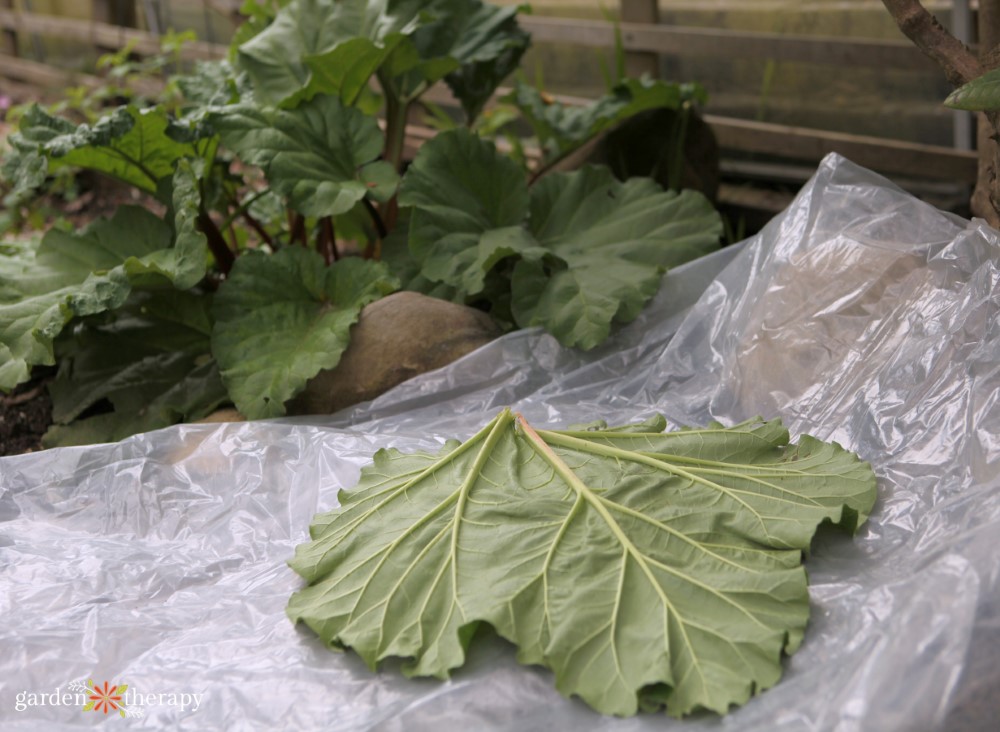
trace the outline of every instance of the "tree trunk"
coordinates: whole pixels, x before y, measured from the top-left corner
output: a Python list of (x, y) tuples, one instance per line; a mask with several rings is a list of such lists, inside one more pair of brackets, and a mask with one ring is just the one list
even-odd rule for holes
[[(923, 52), (937, 62), (953, 85), (958, 87), (1000, 65), (1000, 0), (979, 0), (978, 33), (979, 52), (978, 57), (952, 35), (923, 6), (919, 0), (881, 0), (904, 34)], [(1000, 146), (996, 143), (1000, 133), (1000, 114), (992, 112), (980, 115), (977, 138), (979, 162), (977, 181), (971, 204), (974, 215), (982, 217), (994, 228), (1000, 228), (1000, 179), (997, 174), (1000, 169)]]
[[(1000, 169), (1000, 147), (997, 142), (1000, 131), (1000, 116), (997, 112), (979, 113), (977, 141), (978, 155), (978, 171), (977, 182), (971, 204), (973, 213), (984, 218), (995, 228), (1000, 228), (1000, 179), (997, 174)], [(978, 24), (979, 61), (984, 72), (997, 67), (1000, 63), (998, 56), (1000, 40), (1000, 0), (980, 0)]]

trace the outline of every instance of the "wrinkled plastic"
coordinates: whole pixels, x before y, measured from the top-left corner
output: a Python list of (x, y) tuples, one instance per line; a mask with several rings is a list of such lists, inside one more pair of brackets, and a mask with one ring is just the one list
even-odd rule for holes
[[(108, 722), (139, 729), (562, 730), (993, 730), (1000, 707), (1000, 245), (996, 231), (937, 212), (871, 173), (831, 155), (788, 210), (750, 241), (672, 272), (654, 302), (606, 345), (589, 354), (567, 351), (539, 331), (514, 332), (444, 369), (406, 383), (375, 401), (324, 420), (178, 427), (103, 446), (64, 449), (0, 460), (0, 727), (6, 730), (88, 729), (96, 713), (56, 705), (13, 710), (18, 691), (50, 692), (75, 680), (113, 680), (147, 692), (202, 693), (198, 711), (151, 704), (142, 718)], [(285, 565), (317, 510), (329, 509), (377, 448), (430, 449), (446, 437), (466, 437), (508, 404), (535, 422), (563, 426), (600, 417), (622, 423), (663, 411), (675, 424), (730, 423), (759, 414), (782, 417), (794, 432), (836, 440), (871, 461), (879, 479), (879, 500), (869, 523), (853, 538), (823, 530), (807, 562), (813, 611), (805, 639), (779, 684), (726, 717), (704, 715), (678, 722), (659, 714), (611, 720), (557, 694), (548, 671), (518, 666), (511, 647), (496, 638), (477, 638), (467, 666), (447, 682), (405, 679), (393, 663), (373, 674), (354, 655), (330, 653), (308, 630), (291, 626), (284, 605), (301, 581)]]

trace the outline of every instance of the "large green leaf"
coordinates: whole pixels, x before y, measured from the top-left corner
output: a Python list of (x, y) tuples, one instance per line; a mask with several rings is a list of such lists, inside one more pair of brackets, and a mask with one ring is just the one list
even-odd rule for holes
[(8, 138), (15, 151), (13, 160), (6, 164), (4, 172), (30, 170), (37, 180), (38, 158), (47, 160), (48, 171), (65, 165), (86, 168), (115, 177), (151, 193), (157, 192), (159, 182), (173, 174), (179, 158), (199, 156), (193, 144), (172, 140), (167, 131), (172, 121), (160, 107), (142, 110), (132, 106), (120, 107), (91, 125), (83, 124), (78, 127), (67, 121), (50, 115), (35, 105), (23, 117), (19, 131)]
[(355, 257), (344, 259), (327, 267), (318, 253), (292, 246), (270, 256), (252, 251), (238, 260), (218, 292), (213, 310), (216, 321), (212, 336), (212, 350), (222, 370), (223, 379), (238, 410), (251, 419), (280, 416), (285, 413), (285, 403), (299, 392), (318, 371), (335, 367), (349, 342), (349, 331), (365, 305), (397, 289), (398, 285), (383, 264)]
[(554, 100), (528, 84), (518, 82), (506, 100), (516, 105), (532, 128), (548, 160), (560, 158), (615, 124), (646, 110), (660, 108), (677, 109), (686, 100), (705, 100), (704, 90), (697, 85), (679, 84), (644, 78), (622, 80), (605, 95), (584, 106), (567, 105)]
[(445, 81), (461, 104), (468, 120), (475, 119), (506, 77), (518, 68), (520, 61), (530, 44), (530, 36), (517, 25), (516, 16), (519, 6), (500, 7), (487, 3), (462, 3), (459, 19), (449, 15), (444, 25), (450, 35), (435, 39), (434, 49), (436, 53), (454, 58), (460, 67), (446, 76)]
[(338, 94), (345, 103), (351, 104), (371, 77), (403, 39), (419, 26), (420, 3), (358, 0), (295, 0), (279, 12), (273, 23), (255, 37), (239, 46), (239, 62), (252, 79), (257, 97), (263, 102), (275, 105), (306, 95), (311, 96), (317, 93)]
[(415, 97), (433, 83), (447, 76), (449, 85), (473, 117), (502, 81), (517, 65), (530, 39), (515, 23), (516, 7), (503, 8), (472, 0), (296, 0), (280, 11), (272, 24), (239, 47), (239, 63), (251, 75), (258, 98), (268, 103), (290, 105), (319, 93), (339, 95), (346, 104), (354, 103), (372, 75), (377, 73), (389, 92), (404, 101)]
[(838, 446), (805, 437), (795, 446), (777, 420), (661, 434), (662, 424), (637, 426), (638, 430), (537, 431), (506, 410), (466, 443), (450, 442), (438, 455), (380, 450), (356, 488), (339, 493), (340, 507), (315, 519), (310, 543), (300, 546), (290, 564), (310, 584), (291, 598), (288, 615), (305, 623), (334, 648), (353, 648), (371, 668), (387, 657), (402, 657), (406, 674), (444, 678), (462, 663), (478, 624), (486, 623), (517, 646), (520, 662), (550, 667), (562, 694), (577, 695), (603, 714), (632, 715), (641, 707), (662, 706), (678, 717), (701, 708), (723, 713), (780, 680), (783, 653), (792, 653), (802, 640), (809, 613), (808, 581), (800, 560), (819, 524), (829, 521), (853, 532), (866, 518), (877, 495), (871, 467)]
[(651, 179), (637, 178), (620, 183), (607, 168), (587, 167), (573, 173), (548, 175), (531, 189), (529, 228), (536, 241), (559, 259), (559, 266), (547, 266), (542, 261), (525, 259), (517, 263), (512, 278), (513, 312), (520, 327), (542, 325), (565, 345), (589, 349), (606, 340), (613, 322), (625, 323), (633, 320), (657, 290), (664, 271), (717, 249), (722, 229), (721, 218), (704, 196), (694, 191), (666, 192)]
[[(229, 399), (210, 351), (210, 297), (190, 292), (166, 291), (134, 295), (110, 323), (86, 323), (62, 344), (59, 373), (49, 388), (52, 397), (54, 425), (43, 439), (47, 446), (116, 441), (137, 433), (165, 427), (179, 422), (201, 419)], [(85, 411), (106, 402), (112, 410), (79, 420)]]
[(409, 169), (399, 194), (399, 205), (413, 208), (410, 221), (410, 251), (422, 265), (422, 274), (430, 280), (451, 285), (465, 294), (476, 294), (482, 290), (486, 273), (501, 258), (523, 252), (532, 253), (537, 247), (526, 237), (522, 225), (528, 210), (528, 192), (523, 170), (514, 162), (467, 130), (459, 128), (439, 135), (424, 146)]
[(956, 109), (975, 111), (995, 111), (1000, 110), (1000, 68), (988, 72), (953, 91), (944, 102), (946, 106)]
[(178, 164), (174, 179), (175, 229), (144, 208), (122, 206), (111, 219), (100, 219), (78, 233), (52, 228), (36, 246), (22, 251), (0, 266), (0, 385), (0, 389), (8, 389), (28, 379), (32, 365), (53, 364), (53, 340), (72, 318), (96, 314), (122, 305), (134, 287), (155, 289), (190, 288), (202, 279), (206, 271), (207, 249), (203, 235), (195, 229), (198, 192), (191, 166), (186, 161)]
[(497, 152), (494, 145), (461, 128), (442, 133), (423, 146), (403, 180), (398, 201), (410, 209), (410, 253), (421, 264), (420, 274), (430, 282), (447, 284), (461, 297), (473, 299), (484, 290), (486, 280), (502, 260), (515, 261), (509, 285), (514, 317), (520, 326), (542, 325), (566, 345), (590, 349), (607, 338), (612, 322), (629, 322), (657, 290), (664, 270), (716, 249), (722, 229), (720, 216), (701, 194), (665, 192), (654, 182), (645, 178), (619, 182), (607, 169), (587, 168), (573, 173), (548, 175), (529, 190), (520, 167)]
[(229, 55), (231, 59), (236, 57), (239, 47), (267, 29), (274, 20), (278, 12), (289, 4), (290, 0), (243, 0), (239, 8), (239, 13), (243, 21), (233, 34)]
[(380, 82), (388, 93), (404, 101), (415, 99), (432, 84), (445, 78), (470, 120), (475, 117), (503, 79), (515, 68), (530, 43), (530, 37), (518, 27), (516, 20), (517, 7), (500, 7), (477, 0), (436, 0), (420, 4), (422, 24), (399, 46), (379, 73)]
[(0, 170), (0, 176), (11, 185), (11, 189), (3, 200), (3, 204), (11, 209), (15, 209), (23, 203), (30, 200), (43, 185), (46, 180), (48, 172), (48, 163), (46, 158), (36, 150), (15, 148), (4, 157)]
[(390, 165), (380, 160), (384, 139), (375, 119), (342, 104), (336, 97), (320, 95), (294, 109), (262, 108), (251, 105), (234, 105), (212, 115), (212, 125), (219, 133), (225, 145), (241, 156), (243, 161), (263, 168), (272, 189), (288, 197), (291, 207), (306, 215), (321, 217), (347, 213), (366, 195), (384, 201), (395, 193), (398, 180)]
[(175, 77), (176, 84), (184, 96), (185, 102), (196, 107), (215, 107), (238, 103), (250, 90), (247, 84), (246, 74), (237, 72), (227, 60), (215, 60), (213, 61), (199, 61), (191, 74)]

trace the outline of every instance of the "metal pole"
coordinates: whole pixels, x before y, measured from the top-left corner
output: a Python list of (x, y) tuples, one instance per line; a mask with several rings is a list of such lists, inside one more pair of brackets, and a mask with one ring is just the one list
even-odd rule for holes
[[(953, 114), (953, 144), (956, 149), (965, 150), (972, 150), (975, 133), (975, 119), (972, 113), (956, 110)], [(972, 41), (972, 16), (969, 0), (953, 0), (952, 9), (952, 34), (959, 40), (969, 46)]]

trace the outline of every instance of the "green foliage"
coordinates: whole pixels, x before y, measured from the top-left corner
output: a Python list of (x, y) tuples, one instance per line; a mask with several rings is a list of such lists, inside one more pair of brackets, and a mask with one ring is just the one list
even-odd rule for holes
[(342, 104), (336, 97), (323, 95), (290, 110), (246, 105), (229, 106), (211, 117), (212, 126), (220, 133), (223, 143), (246, 163), (259, 166), (263, 170), (272, 190), (285, 196), (293, 209), (308, 216), (324, 217), (346, 213), (367, 195), (384, 202), (394, 195), (398, 179), (395, 170), (387, 163), (378, 159), (382, 151), (384, 140), (375, 119)]
[(326, 268), (319, 254), (300, 248), (286, 248), (270, 256), (252, 252), (239, 260), (218, 293), (213, 310), (215, 324), (212, 335), (212, 351), (222, 371), (223, 379), (237, 408), (250, 419), (283, 416), (285, 402), (298, 394), (318, 371), (335, 367), (349, 341), (349, 331), (365, 306), (399, 287), (384, 264), (358, 258), (346, 258)]
[(455, 288), (463, 295), (475, 295), (482, 291), (486, 272), (503, 257), (515, 254), (526, 241), (519, 234), (527, 212), (528, 188), (522, 169), (515, 163), (501, 155), (492, 144), (461, 128), (440, 134), (424, 146), (409, 168), (399, 198), (400, 206), (413, 208), (410, 216), (409, 247), (411, 253), (421, 265), (421, 273), (432, 282), (442, 282)]
[(956, 109), (975, 111), (995, 111), (1000, 110), (1000, 68), (989, 71), (952, 92), (944, 102), (946, 106)]
[(516, 26), (516, 8), (501, 8), (473, 0), (396, 1), (374, 3), (367, 0), (294, 0), (277, 13), (272, 23), (238, 47), (239, 64), (250, 76), (261, 101), (272, 104), (291, 104), (318, 94), (337, 94), (345, 104), (353, 104), (372, 76), (377, 75), (390, 104), (408, 105), (432, 84), (445, 77), (471, 118), (475, 116), (505, 76), (515, 69), (529, 42), (528, 36)]
[(517, 106), (531, 126), (548, 162), (560, 159), (600, 133), (617, 123), (644, 111), (657, 108), (680, 109), (685, 102), (705, 101), (705, 92), (699, 85), (679, 84), (644, 78), (640, 79), (624, 79), (612, 86), (608, 93), (586, 106), (568, 106), (554, 100), (538, 89), (519, 81), (506, 100)]
[(172, 175), (180, 158), (199, 156), (192, 144), (175, 141), (167, 134), (172, 120), (161, 108), (141, 110), (133, 106), (121, 107), (93, 123), (77, 126), (34, 106), (24, 115), (18, 132), (10, 136), (9, 141), (14, 150), (5, 163), (4, 174), (19, 174), (27, 169), (32, 184), (39, 183), (47, 172), (66, 166), (88, 169), (111, 176), (149, 193), (156, 193), (161, 180)]
[(295, 0), (275, 16), (273, 22), (252, 38), (238, 47), (239, 64), (249, 75), (262, 102), (274, 104), (319, 93), (338, 94), (345, 103), (351, 104), (372, 76), (401, 42), (419, 26), (419, 7), (416, 3), (402, 4), (369, 3), (365, 0)]
[(664, 270), (716, 249), (722, 230), (721, 219), (708, 201), (695, 191), (665, 192), (648, 178), (618, 182), (606, 168), (588, 168), (569, 174), (551, 174), (529, 189), (517, 164), (499, 154), (493, 145), (462, 129), (441, 133), (422, 148), (407, 174), (399, 199), (401, 205), (413, 208), (410, 221), (410, 252), (420, 265), (420, 273), (428, 282), (448, 284), (460, 298), (472, 299), (484, 290), (489, 275), (504, 260), (514, 260), (507, 283), (514, 321), (522, 327), (542, 325), (565, 345), (590, 349), (607, 339), (612, 322), (630, 322), (657, 290)]
[[(525, 174), (525, 147), (506, 131), (522, 114), (552, 151), (565, 151), (643, 108), (682, 105), (690, 93), (678, 85), (624, 80), (593, 107), (577, 112), (556, 107), (523, 86), (514, 94), (523, 111), (510, 104), (484, 113), (484, 105), (519, 62), (530, 41), (516, 21), (519, 8), (469, 0), (247, 0), (242, 9), (247, 18), (226, 60), (201, 64), (171, 82), (154, 104), (126, 90), (155, 73), (178, 69), (185, 34), (167, 37), (161, 54), (138, 62), (128, 47), (101, 60), (109, 89), (120, 89), (131, 103), (103, 110), (109, 97), (75, 110), (88, 120), (80, 125), (34, 105), (23, 113), (1, 171), (11, 184), (4, 201), (13, 211), (0, 226), (15, 226), (35, 195), (58, 177), (84, 168), (137, 189), (150, 210), (128, 207), (78, 233), (55, 227), (39, 241), (0, 249), (0, 388), (9, 389), (29, 378), (33, 366), (60, 363), (53, 389), (58, 424), (49, 436), (50, 444), (119, 437), (200, 416), (227, 398), (249, 417), (277, 416), (316, 372), (336, 366), (361, 307), (401, 285), (482, 307), (505, 327), (543, 325), (566, 344), (589, 348), (605, 339), (613, 322), (629, 321), (656, 290), (663, 270), (711, 249), (718, 236), (717, 217), (697, 195), (664, 193), (649, 181), (619, 183), (597, 170), (556, 176), (530, 188)], [(468, 124), (430, 141), (404, 176), (403, 145), (409, 111), (431, 85), (443, 81), (453, 90)], [(508, 135), (515, 154), (505, 157), (475, 133)], [(165, 311), (174, 304), (188, 315), (173, 323)]]
[(139, 431), (147, 431), (202, 418), (230, 400), (210, 351), (211, 298), (193, 292), (163, 291), (133, 295), (109, 322), (85, 321), (62, 343), (59, 372), (49, 389), (53, 404), (54, 425), (42, 440), (48, 446), (118, 441)]
[[(191, 231), (183, 213), (178, 216), (181, 234), (175, 239), (170, 226), (154, 214), (138, 207), (121, 207), (111, 219), (100, 219), (77, 234), (53, 228), (40, 241), (36, 249), (24, 248), (0, 267), (0, 324), (0, 388), (7, 390), (28, 379), (32, 365), (54, 364), (53, 341), (73, 318), (96, 314), (122, 306), (133, 288), (144, 289), (188, 288), (204, 277), (207, 256), (202, 235)], [(189, 166), (178, 169), (178, 202), (183, 204), (185, 194), (183, 181), (190, 173)]]
[(809, 614), (808, 580), (800, 561), (819, 525), (827, 521), (853, 533), (866, 519), (877, 496), (872, 468), (838, 446), (806, 437), (793, 446), (780, 422), (755, 420), (732, 427), (662, 433), (663, 421), (609, 430), (601, 423), (582, 431), (537, 431), (506, 410), (465, 443), (450, 442), (437, 454), (378, 451), (356, 487), (339, 494), (339, 507), (315, 518), (309, 543), (299, 546), (290, 564), (309, 584), (291, 597), (287, 611), (290, 619), (307, 623), (331, 648), (352, 648), (373, 670), (385, 658), (400, 657), (406, 675), (444, 677), (463, 664), (477, 626), (484, 623), (518, 647), (518, 661), (550, 667), (560, 693), (578, 696), (601, 713), (626, 716), (662, 706), (677, 717), (702, 709), (722, 714), (780, 680), (783, 654), (793, 653), (801, 644)]

